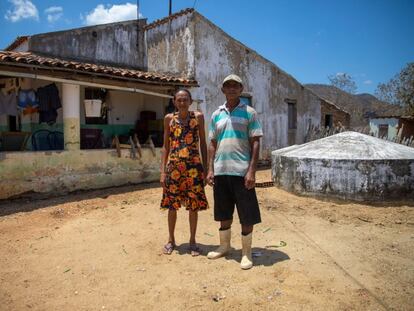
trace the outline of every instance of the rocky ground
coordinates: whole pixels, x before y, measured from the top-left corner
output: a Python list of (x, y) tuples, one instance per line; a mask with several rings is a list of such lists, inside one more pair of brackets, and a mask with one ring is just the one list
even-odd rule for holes
[[(233, 227), (233, 250), (227, 257), (212, 261), (204, 256), (218, 244), (217, 225), (214, 221), (212, 208), (199, 214), (198, 241), (204, 252), (200, 257), (192, 257), (188, 252), (188, 223), (186, 210), (180, 210), (176, 231), (178, 248), (171, 256), (163, 255), (161, 250), (167, 239), (166, 213), (159, 210), (161, 189), (157, 183), (70, 194), (64, 197), (42, 200), (19, 200), (0, 203), (0, 310), (194, 310), (319, 310), (414, 310), (414, 202), (404, 201), (374, 205), (324, 200), (297, 196), (274, 187), (257, 189), (263, 222), (255, 227), (254, 244), (255, 265), (251, 270), (243, 271), (238, 267), (241, 255), (240, 229), (237, 218)], [(258, 171), (258, 181), (270, 181), (270, 170)], [(209, 202), (213, 204), (211, 187), (207, 191)]]

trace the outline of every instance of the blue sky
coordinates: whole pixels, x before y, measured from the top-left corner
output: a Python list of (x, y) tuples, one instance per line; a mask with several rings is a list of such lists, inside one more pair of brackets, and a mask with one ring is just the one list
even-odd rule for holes
[[(226, 32), (274, 63), (303, 83), (328, 83), (327, 75), (349, 73), (357, 83), (359, 93), (373, 93), (379, 83), (387, 81), (402, 69), (406, 63), (414, 61), (414, 1), (407, 0), (256, 0), (173, 0), (173, 12), (195, 5), (195, 9)], [(136, 18), (136, 1), (92, 0), (0, 0), (0, 48), (3, 49), (19, 35), (27, 35), (80, 27), (91, 24)], [(141, 14), (150, 22), (168, 15), (168, 0), (139, 0)]]

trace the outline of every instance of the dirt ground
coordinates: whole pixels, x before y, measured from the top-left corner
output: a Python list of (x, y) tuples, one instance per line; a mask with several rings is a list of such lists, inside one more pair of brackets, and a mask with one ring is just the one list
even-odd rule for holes
[[(176, 233), (178, 248), (170, 257), (160, 252), (167, 239), (166, 213), (159, 210), (161, 189), (157, 183), (78, 193), (46, 200), (22, 200), (0, 203), (0, 310), (331, 310), (414, 310), (414, 202), (383, 203), (376, 206), (295, 196), (275, 187), (257, 189), (263, 222), (254, 228), (254, 268), (243, 272), (238, 265), (241, 255), (240, 227), (236, 216), (233, 228), (232, 251), (225, 259), (209, 260), (204, 256), (218, 244), (217, 224), (213, 221), (213, 209), (200, 213), (197, 237), (204, 254), (198, 257), (191, 257), (187, 250), (189, 234), (187, 211), (179, 211)], [(258, 171), (258, 181), (270, 181), (270, 170)], [(213, 201), (211, 188), (206, 187), (211, 208)]]

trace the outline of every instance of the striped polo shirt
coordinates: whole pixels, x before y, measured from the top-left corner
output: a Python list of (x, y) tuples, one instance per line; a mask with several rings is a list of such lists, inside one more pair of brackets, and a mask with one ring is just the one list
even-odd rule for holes
[(257, 112), (251, 107), (240, 102), (238, 106), (234, 108), (230, 113), (225, 104), (219, 107), (212, 115), (209, 127), (209, 139), (217, 142), (216, 152), (214, 162), (214, 175), (222, 175), (245, 176), (251, 159), (251, 147), (249, 142), (249, 138), (263, 136), (262, 128), (257, 118)]

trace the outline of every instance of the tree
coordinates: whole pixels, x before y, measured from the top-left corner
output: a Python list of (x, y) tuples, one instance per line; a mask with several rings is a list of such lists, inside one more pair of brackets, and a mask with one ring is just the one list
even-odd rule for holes
[(338, 73), (335, 75), (329, 75), (328, 78), (331, 84), (332, 85), (346, 92), (353, 94), (355, 94), (357, 87), (355, 82), (351, 76), (346, 73)]
[(379, 83), (375, 92), (375, 96), (379, 99), (388, 103), (396, 105), (401, 105), (396, 97), (396, 95), (399, 81), (397, 79), (393, 78), (391, 80), (386, 83)]
[(407, 64), (402, 70), (386, 83), (379, 83), (375, 92), (375, 95), (380, 99), (387, 102), (405, 107), (406, 112), (410, 114), (414, 114), (414, 62)]

